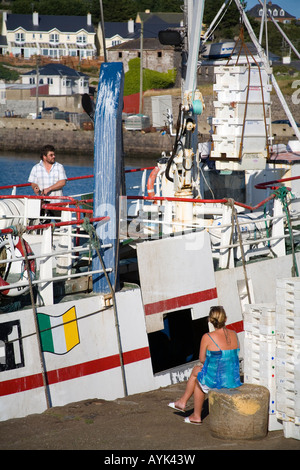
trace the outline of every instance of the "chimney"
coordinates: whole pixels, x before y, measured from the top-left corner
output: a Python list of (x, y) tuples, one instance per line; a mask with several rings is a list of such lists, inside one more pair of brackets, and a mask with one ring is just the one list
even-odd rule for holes
[(90, 26), (92, 25), (92, 18), (91, 13), (87, 13), (87, 25)]
[(38, 12), (33, 12), (33, 14), (32, 18), (33, 24), (34, 26), (38, 26), (39, 24), (39, 16)]
[(128, 22), (128, 33), (133, 34), (134, 32), (134, 22), (131, 18)]

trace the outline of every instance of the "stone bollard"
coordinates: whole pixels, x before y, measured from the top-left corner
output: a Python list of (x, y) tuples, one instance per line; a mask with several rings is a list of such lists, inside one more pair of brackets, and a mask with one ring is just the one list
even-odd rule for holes
[(268, 424), (269, 390), (263, 386), (250, 384), (244, 384), (236, 389), (229, 389), (211, 390), (208, 395), (209, 405), (209, 425), (212, 436), (223, 439), (260, 439), (266, 436), (268, 429)]

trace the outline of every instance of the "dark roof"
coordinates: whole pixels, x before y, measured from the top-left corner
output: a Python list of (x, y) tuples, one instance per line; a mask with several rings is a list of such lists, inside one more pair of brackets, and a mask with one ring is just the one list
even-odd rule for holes
[[(276, 4), (271, 3), (273, 2), (268, 2), (267, 5), (267, 10), (271, 10), (273, 16), (273, 10), (277, 10), (278, 11), (278, 15), (273, 18), (283, 18), (290, 19), (297, 18), (284, 10), (284, 8)], [(257, 18), (260, 17), (259, 12), (262, 8), (263, 7), (259, 4), (258, 4), (246, 12), (248, 16)], [(283, 10), (285, 14), (282, 16), (279, 15), (280, 10)]]
[(134, 23), (134, 31), (133, 33), (129, 33), (128, 28), (128, 22), (105, 22), (105, 36), (106, 38), (110, 38), (116, 35), (120, 35), (122, 38), (131, 39), (136, 38), (140, 36), (140, 24)]
[(6, 24), (8, 31), (13, 31), (20, 27), (24, 28), (27, 31), (49, 31), (55, 28), (62, 32), (66, 32), (75, 33), (83, 29), (88, 32), (91, 33), (95, 32), (93, 24), (89, 25), (87, 23), (87, 16), (78, 16), (56, 15), (38, 15), (39, 23), (36, 27), (33, 23), (33, 16), (30, 14), (8, 14)]
[(153, 13), (139, 12), (138, 14), (143, 22), (144, 22), (144, 24), (153, 18), (153, 16), (166, 23), (175, 24), (177, 24), (177, 26), (180, 26), (180, 22), (183, 21), (184, 17), (183, 13), (165, 12), (157, 12)]
[[(174, 50), (173, 46), (166, 45), (162, 45), (158, 39), (159, 38), (144, 38), (143, 41), (143, 49), (146, 50)], [(107, 50), (140, 50), (140, 39), (134, 39), (111, 47)]]
[[(148, 15), (144, 22), (143, 29), (143, 38), (157, 38), (159, 31), (164, 30), (170, 28), (176, 28), (180, 26), (180, 20), (176, 23), (174, 15), (180, 15), (181, 19), (183, 14), (165, 14), (164, 19), (160, 18), (161, 13), (157, 13), (153, 14), (144, 14)], [(140, 38), (141, 27), (141, 23), (134, 23), (134, 33), (128, 33), (128, 22), (105, 22), (105, 37), (110, 38), (118, 34), (122, 37), (128, 39)], [(166, 21), (168, 17), (173, 22)]]
[(164, 30), (170, 28), (177, 28), (180, 26), (180, 22), (178, 23), (173, 23), (167, 22), (163, 20), (158, 16), (154, 13), (148, 20), (144, 22), (143, 34), (144, 38), (154, 38), (158, 37), (158, 35), (159, 31)]
[[(77, 71), (71, 68), (61, 64), (56, 64), (50, 63), (39, 67), (39, 75), (46, 76), (56, 76), (58, 75), (72, 77), (87, 76), (83, 73)], [(36, 75), (36, 69), (32, 70), (22, 75)]]

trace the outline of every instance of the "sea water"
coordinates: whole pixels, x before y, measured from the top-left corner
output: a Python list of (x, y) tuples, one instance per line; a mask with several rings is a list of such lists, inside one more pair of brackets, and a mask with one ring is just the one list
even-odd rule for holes
[[(39, 155), (26, 153), (22, 154), (18, 154), (7, 152), (0, 152), (0, 187), (10, 185), (23, 184), (28, 183), (28, 178), (32, 167), (41, 160)], [(83, 156), (61, 155), (57, 152), (56, 157), (56, 161), (63, 164), (66, 172), (67, 178), (81, 177), (89, 175), (93, 175), (94, 168), (93, 163), (93, 156)], [(93, 191), (94, 183), (94, 178), (80, 179), (72, 181), (68, 181), (64, 189), (64, 196), (82, 194)], [(130, 156), (125, 158), (125, 169), (147, 167), (151, 167), (155, 165), (155, 158), (144, 160), (136, 156)], [(142, 172), (133, 172), (131, 173), (126, 173), (126, 186), (128, 194), (138, 194), (137, 188), (140, 184)], [(17, 194), (33, 195), (32, 187), (17, 188)], [(8, 189), (0, 189), (0, 195), (6, 195), (11, 194), (12, 188)]]

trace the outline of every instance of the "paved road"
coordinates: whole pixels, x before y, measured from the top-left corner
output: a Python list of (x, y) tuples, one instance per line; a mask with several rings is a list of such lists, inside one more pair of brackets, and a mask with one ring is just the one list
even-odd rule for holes
[[(204, 450), (300, 450), (300, 440), (286, 439), (281, 431), (269, 432), (266, 438), (255, 441), (233, 441), (214, 438), (210, 435), (209, 426), (209, 414), (204, 418), (202, 426), (187, 425), (183, 421), (183, 415), (167, 407), (168, 402), (173, 401), (181, 394), (186, 384), (182, 383), (146, 393), (138, 394), (113, 401), (108, 401), (97, 399), (88, 400), (59, 407), (52, 408), (42, 414), (29, 416), (25, 418), (15, 419), (0, 423), (0, 450), (102, 450), (101, 459), (110, 459), (123, 454), (109, 451), (130, 451), (137, 450), (146, 451), (177, 451), (176, 455), (185, 450), (191, 455), (200, 455), (195, 451)], [(192, 413), (192, 402), (191, 407), (187, 414)], [(156, 452), (155, 456), (160, 454)]]

